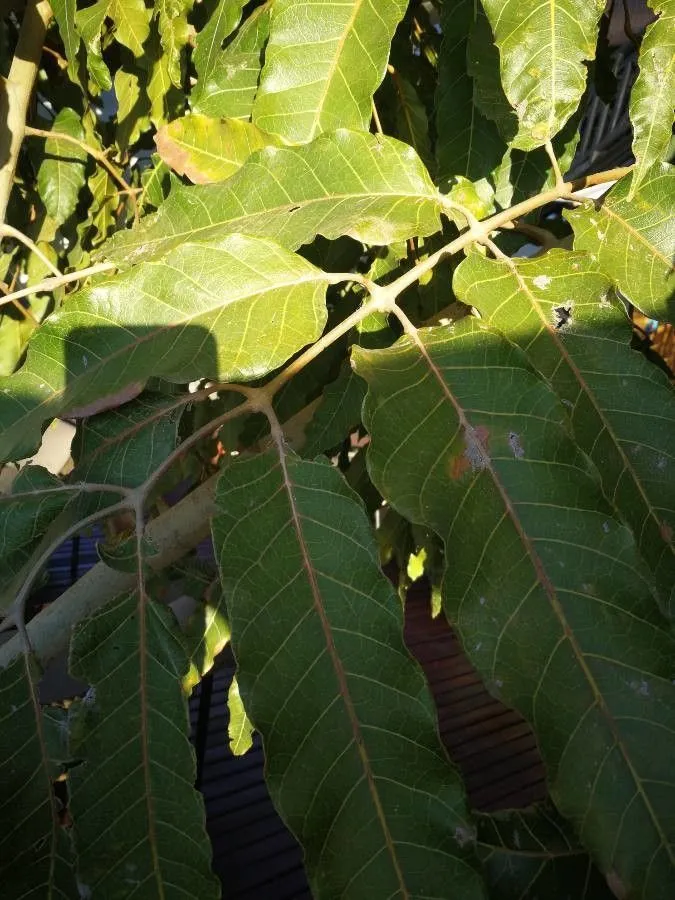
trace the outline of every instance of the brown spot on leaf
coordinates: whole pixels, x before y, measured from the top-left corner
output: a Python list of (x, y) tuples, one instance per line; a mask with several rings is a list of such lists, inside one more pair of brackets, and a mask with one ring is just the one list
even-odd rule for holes
[(474, 471), (486, 468), (489, 462), (488, 444), (489, 430), (483, 426), (472, 427), (467, 425), (464, 434), (465, 448), (463, 454), (453, 457), (450, 462), (450, 477), (454, 480), (458, 480), (470, 469)]

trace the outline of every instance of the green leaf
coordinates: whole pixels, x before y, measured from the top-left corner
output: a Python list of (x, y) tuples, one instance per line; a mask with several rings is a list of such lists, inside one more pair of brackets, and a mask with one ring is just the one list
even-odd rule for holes
[(414, 86), (396, 70), (391, 70), (390, 76), (394, 86), (396, 105), (397, 133), (402, 140), (412, 146), (429, 170), (433, 161), (429, 135), (429, 123), (426, 110)]
[(157, 0), (155, 7), (162, 47), (165, 52), (168, 73), (171, 83), (178, 88), (182, 87), (181, 70), (181, 54), (190, 39), (191, 29), (186, 17), (193, 7), (194, 0)]
[(225, 613), (222, 593), (218, 590), (219, 598), (217, 602), (200, 602), (185, 626), (183, 638), (189, 653), (190, 667), (182, 682), (184, 691), (189, 694), (202, 678), (213, 666), (215, 658), (230, 641), (230, 628)]
[[(0, 556), (3, 565), (0, 574), (0, 596), (5, 593), (18, 573), (29, 559), (50, 525), (74, 498), (74, 491), (63, 490), (63, 482), (40, 466), (26, 465), (13, 481), (11, 494), (0, 495)], [(7, 605), (0, 602), (0, 607)]]
[(640, 46), (638, 62), (639, 72), (631, 91), (629, 112), (634, 134), (633, 141), (633, 151), (636, 161), (632, 177), (629, 199), (633, 199), (653, 164), (667, 159), (672, 132), (673, 108), (675, 104), (675, 0), (649, 0), (649, 7), (660, 16), (656, 21), (648, 25)]
[(268, 241), (239, 235), (226, 235), (219, 240), (184, 243), (165, 258), (159, 257), (70, 296), (67, 305), (46, 320), (29, 345), (27, 360), (20, 372), (0, 381), (0, 458), (26, 455), (38, 440), (41, 422), (76, 407), (80, 408), (155, 375), (179, 383), (207, 376), (220, 381), (253, 380), (273, 370), (308, 343), (318, 339), (326, 322), (325, 291), (330, 278), (301, 258)]
[(357, 378), (348, 367), (344, 367), (336, 380), (327, 385), (320, 402), (305, 431), (306, 440), (302, 450), (303, 456), (311, 458), (334, 448), (345, 439), (360, 421), (361, 409), (365, 391), (362, 379)]
[(127, 71), (121, 68), (114, 75), (114, 89), (118, 103), (117, 114), (117, 127), (115, 131), (115, 143), (122, 153), (138, 141), (142, 133), (151, 127), (150, 112), (150, 94), (142, 85), (142, 78), (145, 83), (148, 76), (140, 70)]
[(238, 680), (245, 707), (263, 738), (266, 757), (266, 777), (273, 801), (304, 848), (306, 869), (315, 898), (347, 897), (446, 896), (449, 882), (464, 900), (484, 896), (466, 845), (472, 838), (459, 777), (448, 763), (439, 742), (433, 706), (420, 669), (410, 659), (402, 640), (403, 618), (401, 605), (381, 572), (371, 531), (361, 503), (331, 465), (301, 460), (280, 444), (278, 449), (228, 465), (218, 482), (213, 534), (232, 627), (232, 643), (238, 666)]
[(193, 786), (195, 777), (194, 755), (188, 740), (187, 704), (180, 682), (189, 668), (180, 633), (169, 611), (145, 597), (132, 594), (115, 599), (94, 616), (76, 625), (70, 647), (70, 673), (91, 685), (88, 694), (71, 708), (71, 755), (83, 762), (70, 772), (71, 791), (79, 880), (93, 892), (109, 897), (129, 897), (133, 891), (144, 898), (186, 897), (219, 898), (220, 886), (210, 871), (211, 849), (205, 832), (203, 800)]
[(169, 191), (171, 183), (170, 169), (160, 158), (158, 154), (152, 154), (152, 166), (145, 169), (142, 174), (141, 181), (143, 188), (143, 193), (139, 196), (138, 203), (144, 209), (151, 207), (158, 208), (163, 202)]
[[(38, 190), (48, 212), (59, 225), (66, 221), (75, 209), (80, 191), (86, 180), (85, 172), (87, 157), (86, 151), (68, 142), (48, 138), (45, 143), (45, 157), (38, 171)], [(79, 116), (74, 110), (64, 107), (55, 117), (51, 131), (65, 134), (84, 141), (84, 133)]]
[(482, 0), (500, 54), (502, 82), (507, 99), (516, 112), (519, 125), (518, 133), (510, 141), (511, 147), (531, 151), (554, 137), (577, 109), (586, 85), (586, 69), (583, 61), (594, 59), (597, 36), (597, 25), (605, 6), (605, 0), (550, 0), (546, 4), (536, 0)]
[(533, 808), (525, 810), (509, 811), (477, 816), (477, 850), (482, 862), (491, 897), (501, 900), (569, 900), (614, 900), (615, 896), (586, 853), (579, 845), (569, 826), (553, 809)]
[(51, 6), (64, 47), (66, 58), (68, 62), (68, 72), (71, 79), (77, 83), (77, 56), (80, 44), (80, 38), (76, 28), (76, 0), (53, 0)]
[(429, 235), (439, 230), (441, 201), (424, 167), (410, 147), (391, 138), (339, 130), (335, 135), (323, 135), (310, 145), (296, 148), (268, 147), (254, 154), (231, 179), (224, 183), (184, 188), (173, 192), (155, 215), (143, 219), (135, 229), (117, 234), (102, 254), (120, 265), (128, 265), (148, 254), (167, 251), (194, 235), (207, 236), (212, 233), (239, 232), (272, 237), (291, 250), (310, 242), (319, 233), (330, 239), (346, 234), (366, 243), (385, 244), (415, 235)]
[(264, 47), (269, 36), (271, 0), (255, 9), (245, 21), (227, 48), (215, 57), (213, 68), (205, 78), (200, 78), (190, 97), (193, 110), (206, 116), (250, 119), (262, 67)]
[(246, 714), (241, 698), (237, 679), (235, 674), (229, 688), (227, 701), (229, 713), (228, 730), (229, 744), (232, 754), (236, 756), (245, 755), (252, 746), (254, 729)]
[(0, 880), (4, 900), (18, 900), (30, 897), (52, 900), (73, 900), (81, 896), (76, 887), (72, 866), (72, 847), (68, 834), (58, 821), (57, 801), (52, 789), (53, 765), (45, 742), (44, 723), (37, 696), (38, 668), (29, 657), (22, 656), (5, 668), (0, 668), (0, 812), (3, 824), (0, 840)]
[(443, 37), (439, 57), (439, 75), (436, 98), (436, 123), (437, 131), (436, 154), (439, 184), (445, 185), (459, 175), (490, 190), (489, 175), (500, 163), (505, 152), (505, 144), (494, 122), (488, 120), (476, 106), (474, 100), (474, 84), (468, 68), (468, 54), (469, 38), (478, 11), (474, 0), (458, 0), (458, 2), (443, 4), (441, 23)]
[(554, 250), (542, 257), (507, 265), (473, 253), (456, 269), (453, 286), (459, 299), (478, 309), (485, 321), (496, 327), (521, 346), (538, 372), (548, 379), (569, 410), (576, 441), (597, 465), (605, 494), (632, 529), (644, 559), (655, 574), (663, 608), (675, 615), (675, 547), (673, 540), (675, 526), (675, 398), (666, 376), (641, 354), (630, 349), (632, 327), (622, 310), (608, 300), (610, 280), (594, 271), (595, 265), (586, 254)]
[(170, 397), (144, 393), (139, 398), (112, 410), (87, 417), (79, 425), (71, 448), (75, 467), (70, 479), (76, 481), (115, 484), (133, 488), (141, 485), (175, 448), (178, 440), (178, 429), (184, 406), (178, 406)]
[(202, 30), (198, 33), (192, 59), (196, 69), (199, 80), (205, 80), (211, 75), (220, 54), (223, 42), (235, 29), (239, 23), (246, 0), (216, 0), (215, 8), (211, 12), (207, 23)]
[(260, 131), (254, 124), (236, 119), (214, 119), (196, 113), (176, 120), (162, 127), (154, 137), (159, 155), (177, 174), (184, 175), (194, 183), (201, 184), (225, 180), (236, 172), (253, 152), (269, 144), (276, 144), (276, 140)]
[(102, 57), (101, 40), (101, 31), (108, 12), (106, 0), (100, 0), (92, 6), (76, 11), (75, 16), (76, 27), (80, 34), (87, 49), (87, 64), (89, 73), (99, 90), (110, 90), (112, 86), (112, 80), (107, 66)]
[(370, 0), (350, 0), (331, 7), (328, 15), (324, 5), (316, 0), (275, 0), (272, 9), (271, 27), (259, 89), (253, 106), (253, 119), (262, 130), (278, 135), (288, 142), (308, 143), (322, 132), (342, 128), (367, 131), (371, 117), (373, 96), (384, 76), (391, 42), (396, 28), (407, 8), (407, 0), (378, 0), (376, 5)]
[(135, 57), (142, 57), (144, 52), (143, 45), (149, 34), (151, 12), (146, 7), (143, 0), (99, 0), (85, 11), (87, 26), (79, 16), (77, 20), (86, 42), (85, 30), (87, 35), (93, 37), (94, 24), (98, 22), (100, 27), (106, 17), (110, 18), (116, 26), (115, 35), (116, 39), (133, 53)]
[(545, 762), (552, 799), (570, 821), (605, 876), (622, 886), (626, 896), (665, 899), (675, 879), (671, 736), (675, 724), (674, 637), (654, 601), (651, 583), (628, 528), (615, 519), (598, 486), (596, 472), (568, 436), (564, 409), (549, 386), (530, 369), (521, 350), (474, 319), (464, 319), (456, 327), (418, 330), (384, 352), (353, 349), (357, 370), (369, 383), (363, 418), (372, 438), (368, 450), (370, 476), (385, 499), (408, 519), (431, 528), (444, 540), (447, 564), (444, 582), (444, 609), (460, 636), (466, 653), (493, 691), (532, 723)]
[(623, 178), (592, 208), (583, 207), (565, 214), (574, 230), (574, 247), (588, 252), (597, 263), (598, 268), (610, 278), (625, 297), (648, 317), (662, 321), (675, 321), (675, 295), (673, 291), (673, 252), (675, 248), (675, 220), (672, 215), (672, 203), (675, 173), (669, 164), (660, 164), (649, 170), (632, 201), (628, 199), (632, 188), (630, 177)]

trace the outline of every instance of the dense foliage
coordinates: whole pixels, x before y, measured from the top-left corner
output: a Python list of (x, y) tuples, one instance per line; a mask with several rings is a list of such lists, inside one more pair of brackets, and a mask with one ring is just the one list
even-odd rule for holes
[[(616, 92), (602, 0), (349, 0), (331, 5), (312, 0), (11, 0), (0, 22), (0, 280), (0, 453), (5, 492), (0, 498), (0, 626), (9, 638), (0, 649), (0, 896), (20, 898), (216, 898), (222, 889), (213, 873), (189, 735), (186, 698), (229, 640), (238, 664), (230, 696), (232, 748), (245, 753), (253, 728), (263, 736), (270, 796), (302, 847), (310, 885), (316, 898), (635, 898), (661, 900), (675, 896), (675, 638), (675, 406), (668, 373), (635, 339), (632, 314), (673, 321), (673, 171), (668, 161), (674, 96), (672, 0), (648, 0), (656, 16), (643, 34), (630, 104), (634, 165), (567, 181), (587, 91)], [(469, 810), (460, 775), (446, 757), (425, 677), (403, 645), (403, 598), (409, 579), (423, 572), (487, 687), (531, 723), (546, 767), (550, 801), (542, 808), (490, 816)], [(30, 602), (50, 556), (61, 543), (97, 524), (101, 562), (41, 612)], [(90, 689), (63, 707), (40, 703), (41, 668), (67, 651), (71, 674)], [(55, 418), (75, 423), (70, 461), (55, 471), (30, 461)], [(381, 570), (391, 560), (401, 572), (399, 594)], [(192, 602), (187, 619), (171, 602), (179, 596)], [(215, 556), (195, 550), (211, 534)], [(548, 215), (561, 200), (565, 218)]]

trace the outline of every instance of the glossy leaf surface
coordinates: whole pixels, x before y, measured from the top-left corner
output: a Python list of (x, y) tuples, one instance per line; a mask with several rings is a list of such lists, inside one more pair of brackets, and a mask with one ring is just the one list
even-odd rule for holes
[(211, 9), (211, 14), (205, 26), (198, 34), (192, 59), (197, 71), (198, 79), (207, 79), (212, 72), (222, 51), (222, 43), (235, 29), (240, 19), (242, 8), (245, 4), (245, 0), (216, 0), (215, 6)]
[(675, 791), (670, 770), (670, 737), (675, 717), (675, 639), (655, 603), (651, 583), (628, 529), (617, 520), (600, 492), (595, 472), (567, 435), (564, 409), (551, 389), (531, 370), (522, 352), (503, 337), (469, 318), (455, 326), (421, 330), (385, 351), (354, 350), (358, 371), (369, 383), (364, 419), (370, 433), (369, 470), (379, 491), (404, 517), (433, 529), (444, 539), (448, 567), (444, 581), (444, 609), (460, 634), (466, 652), (489, 686), (532, 722), (546, 767), (551, 795), (558, 808), (571, 822), (603, 873), (624, 886), (627, 894), (665, 900), (675, 883), (672, 806)]
[[(75, 211), (79, 192), (85, 183), (85, 165), (88, 154), (78, 146), (55, 139), (47, 139), (45, 143), (46, 157), (38, 172), (38, 189), (48, 212), (59, 226)], [(84, 140), (84, 133), (79, 117), (75, 111), (67, 107), (59, 112), (54, 120), (51, 130), (63, 133), (80, 140)]]
[(370, 122), (372, 97), (383, 78), (393, 34), (407, 7), (407, 0), (354, 0), (328, 5), (318, 0), (275, 0), (272, 9), (270, 36), (265, 53), (265, 62), (253, 110), (253, 121), (263, 130), (278, 135), (287, 142), (302, 143), (311, 141), (321, 133), (343, 127), (366, 131)]
[(174, 191), (156, 214), (143, 220), (132, 230), (117, 234), (102, 253), (119, 264), (128, 264), (150, 253), (164, 252), (189, 237), (238, 232), (268, 236), (293, 250), (320, 234), (330, 239), (346, 234), (365, 242), (382, 244), (416, 235), (431, 234), (439, 228), (440, 197), (413, 149), (391, 138), (343, 131), (321, 137), (308, 146), (293, 148), (269, 147), (251, 156), (237, 174), (223, 184), (189, 187)]
[(484, 896), (464, 845), (471, 837), (461, 787), (439, 744), (432, 705), (421, 672), (409, 657), (402, 640), (403, 614), (392, 588), (380, 571), (373, 539), (362, 506), (335, 469), (324, 463), (304, 461), (280, 448), (227, 466), (219, 481), (213, 530), (230, 617), (239, 686), (246, 709), (263, 738), (266, 757), (266, 777), (273, 800), (304, 848), (306, 868), (315, 897), (373, 897), (373, 884), (382, 896), (442, 896), (449, 881), (454, 881), (466, 900)]
[(623, 311), (609, 299), (610, 281), (595, 271), (595, 265), (588, 255), (554, 250), (541, 259), (521, 261), (512, 266), (473, 254), (458, 267), (453, 281), (458, 298), (478, 309), (484, 319), (521, 346), (538, 372), (548, 379), (569, 411), (576, 441), (597, 465), (605, 494), (632, 529), (643, 556), (656, 578), (663, 609), (675, 615), (675, 546), (675, 397), (665, 375), (630, 347), (632, 329)]

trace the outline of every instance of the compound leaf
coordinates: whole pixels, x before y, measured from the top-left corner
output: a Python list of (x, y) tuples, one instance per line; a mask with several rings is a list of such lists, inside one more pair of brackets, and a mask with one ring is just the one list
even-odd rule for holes
[(273, 800), (304, 848), (306, 869), (315, 898), (372, 898), (375, 884), (379, 896), (445, 896), (449, 882), (465, 900), (484, 896), (465, 843), (472, 841), (459, 779), (447, 762), (437, 736), (434, 710), (421, 672), (409, 657), (402, 640), (403, 609), (380, 570), (370, 527), (361, 503), (334, 468), (325, 463), (300, 460), (279, 441), (275, 450), (228, 465), (218, 482), (213, 533), (229, 612), (241, 694), (248, 714), (265, 743), (267, 781)]
[(302, 143), (311, 142), (319, 133), (343, 127), (366, 131), (371, 118), (373, 95), (383, 78), (394, 32), (408, 5), (406, 0), (351, 0), (330, 6), (316, 0), (275, 0), (272, 9), (271, 26), (259, 88), (254, 102), (253, 119), (261, 129), (280, 136), (287, 142)]
[(545, 763), (552, 797), (559, 811), (567, 817), (605, 876), (624, 886), (625, 894), (665, 900), (675, 886), (674, 821), (671, 813), (675, 792), (670, 762), (672, 729), (675, 725), (674, 637), (655, 602), (651, 581), (628, 528), (615, 518), (598, 485), (596, 473), (567, 434), (565, 410), (550, 387), (533, 372), (519, 348), (470, 317), (454, 326), (413, 331), (387, 351), (353, 350), (358, 371), (369, 383), (363, 418), (371, 437), (368, 453), (370, 475), (383, 497), (408, 519), (433, 529), (444, 541), (448, 568), (443, 582), (444, 609), (460, 635), (466, 652), (491, 688), (522, 713), (533, 725)]
[(268, 147), (252, 155), (234, 176), (224, 183), (187, 187), (172, 192), (157, 213), (144, 219), (132, 230), (116, 234), (101, 254), (124, 266), (150, 253), (165, 252), (190, 237), (235, 232), (270, 236), (291, 250), (312, 241), (319, 233), (330, 239), (346, 234), (366, 243), (385, 244), (415, 235), (430, 235), (439, 229), (440, 198), (424, 167), (412, 148), (391, 138), (339, 130), (336, 134), (323, 135), (310, 145), (293, 148)]
[(566, 214), (574, 230), (574, 247), (588, 252), (597, 263), (598, 268), (607, 275), (626, 298), (646, 315), (657, 320), (675, 321), (675, 297), (673, 277), (673, 252), (675, 248), (675, 219), (672, 215), (672, 195), (675, 178), (673, 167), (667, 164), (659, 164), (648, 170), (631, 202), (628, 197), (632, 189), (631, 178), (623, 178), (592, 208), (582, 207)]
[(675, 547), (675, 398), (666, 376), (640, 353), (630, 349), (632, 329), (623, 311), (608, 299), (611, 282), (597, 271), (589, 255), (555, 250), (540, 258), (508, 264), (472, 254), (456, 269), (453, 286), (458, 298), (478, 309), (484, 319), (522, 347), (537, 370), (547, 378), (568, 408), (576, 441), (597, 465), (605, 494), (632, 529), (643, 556), (655, 574), (663, 608), (675, 616)]

